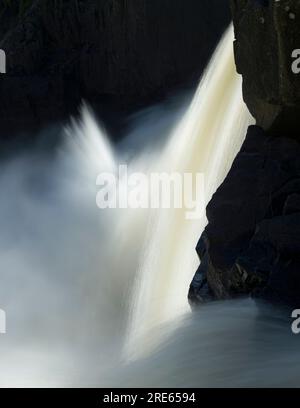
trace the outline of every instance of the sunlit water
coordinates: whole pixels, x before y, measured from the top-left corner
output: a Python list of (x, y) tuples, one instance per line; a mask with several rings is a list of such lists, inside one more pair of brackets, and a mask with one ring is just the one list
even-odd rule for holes
[(289, 311), (280, 312), (267, 306), (258, 307), (250, 300), (217, 303), (201, 307), (199, 312), (191, 313), (187, 301), (188, 286), (199, 262), (194, 248), (206, 222), (205, 218), (188, 222), (183, 210), (99, 210), (96, 205), (96, 177), (100, 171), (115, 172), (119, 163), (128, 163), (130, 171), (203, 172), (206, 180), (205, 199), (206, 203), (226, 175), (241, 144), (251, 119), (242, 101), (240, 79), (235, 73), (232, 51), (232, 33), (230, 29), (223, 38), (190, 104), (181, 95), (177, 100), (142, 112), (132, 120), (131, 130), (121, 145), (112, 147), (107, 136), (88, 110), (84, 108), (81, 123), (72, 123), (65, 133), (65, 141), (55, 156), (51, 158), (40, 153), (25, 154), (1, 164), (0, 183), (2, 194), (0, 205), (0, 306), (7, 313), (7, 334), (0, 336), (0, 385), (5, 386), (182, 386), (297, 385), (300, 369), (296, 336), (291, 335)]

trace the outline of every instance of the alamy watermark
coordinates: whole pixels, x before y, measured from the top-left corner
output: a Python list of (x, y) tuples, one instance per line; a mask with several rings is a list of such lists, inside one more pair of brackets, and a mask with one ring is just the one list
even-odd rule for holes
[(198, 219), (204, 215), (205, 209), (205, 201), (204, 174), (182, 173), (174, 172), (170, 173), (164, 172), (153, 172), (148, 174), (140, 172), (129, 172), (126, 165), (120, 165), (117, 174), (107, 172), (99, 174), (96, 181), (97, 186), (100, 188), (96, 198), (96, 203), (99, 209), (123, 209), (127, 208), (136, 209), (145, 209), (149, 208), (154, 209), (185, 209), (185, 218), (189, 220)]
[(291, 317), (296, 320), (292, 321), (291, 329), (294, 334), (300, 334), (300, 309), (296, 309), (294, 310), (293, 311)]
[(0, 49), (0, 74), (5, 74), (6, 72), (6, 55), (4, 50)]
[(293, 73), (295, 74), (299, 74), (300, 72), (300, 49), (294, 49), (291, 56), (293, 60), (291, 67)]
[[(4, 310), (0, 309), (0, 334), (5, 334), (6, 332), (6, 314)], [(5, 74), (6, 72), (6, 55), (4, 50), (0, 49), (0, 74)]]
[(5, 334), (6, 332), (6, 314), (4, 310), (0, 309), (0, 334)]

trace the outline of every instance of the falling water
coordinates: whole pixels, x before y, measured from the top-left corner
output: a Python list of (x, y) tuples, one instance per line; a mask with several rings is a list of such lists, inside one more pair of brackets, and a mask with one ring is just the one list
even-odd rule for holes
[[(206, 222), (206, 218), (190, 221), (186, 220), (184, 210), (119, 209), (100, 211), (95, 202), (97, 190), (95, 180), (99, 172), (115, 172), (119, 163), (128, 162), (130, 172), (141, 171), (149, 174), (154, 171), (205, 173), (205, 202), (207, 202), (226, 175), (241, 145), (251, 118), (242, 101), (240, 79), (235, 72), (232, 48), (233, 35), (231, 27), (223, 38), (213, 57), (189, 106), (162, 106), (140, 114), (133, 129), (121, 145), (114, 149), (105, 133), (85, 106), (80, 123), (73, 122), (66, 132), (66, 141), (54, 158), (39, 152), (27, 153), (1, 164), (0, 187), (4, 194), (0, 202), (0, 307), (7, 312), (7, 334), (0, 336), (0, 386), (171, 386), (297, 385), (300, 369), (300, 356), (294, 338), (291, 343), (289, 325), (274, 308), (259, 309), (249, 300), (217, 303), (203, 307), (198, 313), (190, 313), (187, 301), (188, 286), (198, 263), (194, 248)], [(144, 146), (137, 154), (130, 151), (141, 139)]]
[[(192, 102), (186, 113), (173, 132), (159, 160), (158, 168), (163, 171), (186, 173), (203, 173), (205, 178), (205, 203), (207, 203), (216, 189), (225, 177), (236, 154), (241, 146), (247, 128), (252, 120), (242, 99), (240, 78), (236, 73), (232, 49), (233, 37), (231, 26), (221, 41), (202, 79)], [(185, 219), (185, 208), (180, 211), (175, 209), (151, 214), (149, 220), (149, 228), (141, 263), (137, 273), (131, 323), (129, 327), (129, 344), (128, 353), (145, 355), (145, 339), (155, 327), (187, 311), (187, 289), (199, 262), (194, 249), (206, 222), (206, 218), (191, 221)]]

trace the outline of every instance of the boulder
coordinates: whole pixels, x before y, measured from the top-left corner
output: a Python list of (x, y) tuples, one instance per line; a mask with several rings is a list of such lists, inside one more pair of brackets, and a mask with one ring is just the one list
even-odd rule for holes
[(226, 179), (214, 195), (207, 208), (208, 224), (197, 246), (197, 251), (202, 262), (191, 284), (189, 294), (190, 304), (198, 304), (212, 299), (226, 299), (244, 295), (250, 295), (299, 307), (300, 301), (300, 213), (299, 208), (300, 186), (300, 143), (293, 139), (272, 137), (257, 126), (250, 126), (243, 146), (236, 158)]

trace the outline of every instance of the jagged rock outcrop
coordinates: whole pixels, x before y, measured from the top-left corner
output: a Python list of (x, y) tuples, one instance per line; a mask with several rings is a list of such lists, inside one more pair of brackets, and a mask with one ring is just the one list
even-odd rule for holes
[[(234, 45), (237, 68), (238, 72), (243, 75), (243, 92), (245, 101), (252, 114), (257, 120), (257, 124), (273, 134), (296, 137), (300, 139), (299, 125), (300, 105), (300, 73), (293, 72), (292, 67), (293, 62), (297, 62), (296, 57), (292, 57), (293, 52), (300, 49), (300, 2), (296, 0), (231, 0), (231, 3), (236, 40)], [(297, 67), (300, 67), (300, 59)]]
[(292, 305), (298, 307), (300, 303), (300, 154), (300, 143), (293, 139), (268, 136), (260, 127), (252, 126), (249, 130), (244, 144), (224, 182), (216, 192), (207, 208), (208, 224), (197, 246), (197, 252), (202, 262), (190, 287), (189, 298), (192, 304), (214, 299), (225, 299), (248, 294), (270, 300)]
[(225, 180), (213, 197), (207, 208), (208, 224), (197, 246), (197, 250), (201, 263), (190, 286), (189, 299), (192, 305), (216, 299), (226, 299), (244, 295), (249, 295), (278, 303), (286, 304), (298, 308), (300, 304), (300, 75), (292, 71), (293, 56), (293, 50), (300, 49), (300, 2), (295, 0), (231, 0), (236, 40), (234, 46), (237, 69), (243, 77), (243, 88), (244, 100), (259, 126), (250, 127), (244, 144)]
[[(177, 86), (191, 79), (198, 79), (221, 34), (231, 19), (227, 0), (122, 0), (66, 0), (62, 1), (46, 0), (35, 0), (30, 8), (20, 16), (15, 15), (19, 12), (17, 7), (0, 15), (0, 35), (5, 38), (0, 39), (0, 48), (5, 50), (7, 57), (7, 74), (0, 76), (0, 118), (2, 139), (7, 129), (9, 138), (15, 131), (39, 127), (48, 123), (65, 119), (76, 112), (83, 97), (98, 112), (100, 117), (107, 116), (107, 112), (126, 112), (162, 97)], [(5, 2), (12, 8), (15, 2)], [(4, 1), (0, 0), (0, 6), (4, 7)]]

